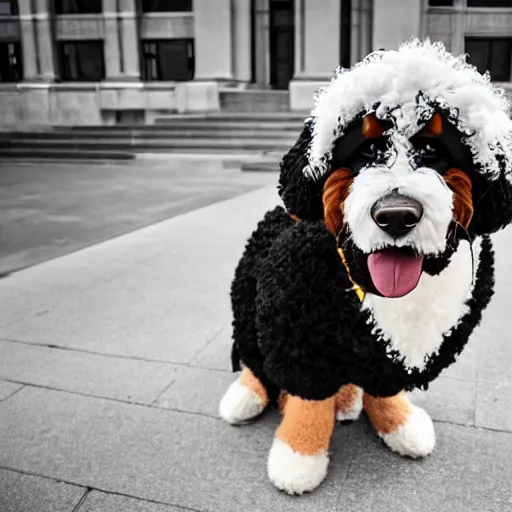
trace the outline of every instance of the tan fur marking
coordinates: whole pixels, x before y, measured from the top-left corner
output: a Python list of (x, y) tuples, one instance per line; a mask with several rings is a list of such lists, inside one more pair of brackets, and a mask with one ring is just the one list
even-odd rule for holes
[(362, 133), (365, 138), (372, 139), (381, 137), (384, 133), (385, 129), (379, 122), (374, 114), (369, 114), (363, 118)]
[(327, 229), (336, 236), (343, 226), (343, 212), (344, 202), (348, 196), (353, 179), (353, 174), (349, 168), (340, 168), (332, 173), (327, 180), (324, 186), (322, 198), (324, 209), (324, 218)]
[(406, 422), (409, 415), (412, 411), (411, 405), (405, 394), (401, 393), (395, 396), (386, 398), (375, 398), (365, 393), (363, 396), (363, 406), (369, 417), (371, 422), (376, 430), (382, 434), (388, 434), (395, 431)]
[(256, 376), (252, 373), (250, 369), (246, 367), (244, 367), (241, 373), (240, 379), (240, 383), (250, 389), (261, 399), (263, 406), (267, 406), (269, 402), (269, 399), (267, 391), (263, 385)]
[(288, 395), (285, 401), (283, 411), (283, 420), (276, 433), (276, 437), (287, 444), (294, 451), (303, 455), (314, 455), (328, 450), (335, 423), (335, 397), (320, 401), (309, 401), (294, 396)]
[(467, 229), (470, 223), (474, 213), (474, 210), (472, 196), (472, 183), (468, 175), (463, 171), (457, 168), (452, 168), (445, 172), (443, 176), (445, 181), (453, 193), (453, 216), (455, 221)]
[(336, 411), (340, 411), (345, 414), (351, 411), (355, 403), (359, 397), (359, 387), (352, 384), (347, 384), (349, 385), (342, 386), (336, 395)]
[(429, 122), (425, 126), (421, 132), (421, 135), (428, 136), (438, 136), (442, 134), (443, 130), (443, 122), (442, 117), (439, 113), (435, 113)]

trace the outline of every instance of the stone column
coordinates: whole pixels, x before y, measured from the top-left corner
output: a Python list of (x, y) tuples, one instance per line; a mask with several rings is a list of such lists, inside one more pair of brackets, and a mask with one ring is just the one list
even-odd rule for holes
[(136, 4), (135, 0), (119, 0), (120, 11), (121, 35), (122, 75), (125, 80), (140, 80), (141, 75), (140, 66), (140, 40), (138, 30), (138, 21)]
[(194, 0), (195, 40), (195, 79), (204, 81), (213, 80), (233, 80), (233, 40), (231, 0)]
[(465, 51), (464, 25), (464, 21), (466, 2), (463, 0), (454, 0), (454, 11), (452, 17), (452, 25), (451, 46), (450, 51), (455, 55), (462, 55)]
[(37, 51), (34, 22), (32, 15), (31, 4), (31, 0), (19, 0), (21, 38), (23, 58), (23, 65), (24, 81), (32, 81), (37, 79), (39, 75), (37, 57)]
[(103, 12), (105, 27), (104, 49), (106, 78), (108, 80), (118, 80), (121, 76), (121, 58), (119, 42), (120, 39), (119, 34), (117, 4), (117, 0), (103, 0)]
[(373, 23), (374, 28), (373, 33), (373, 50), (381, 48), (390, 49), (396, 49), (402, 42), (421, 35), (421, 22), (422, 0), (374, 0)]
[(251, 47), (251, 0), (232, 0), (233, 18), (233, 29), (234, 73), (234, 77), (237, 81), (246, 82), (250, 82), (251, 78), (251, 62), (252, 58)]
[(36, 32), (37, 44), (40, 68), (39, 71), (39, 79), (46, 81), (54, 81), (55, 77), (54, 50), (54, 40), (53, 36), (50, 16), (51, 16), (50, 0), (35, 0), (35, 5), (36, 11), (34, 15), (36, 27)]
[(255, 68), (255, 82), (261, 86), (268, 86), (270, 82), (270, 36), (269, 31), (270, 27), (269, 10), (269, 0), (255, 0), (254, 5), (255, 9), (254, 16)]
[(314, 94), (318, 88), (329, 81), (340, 62), (341, 0), (324, 0), (322, 4), (323, 8), (319, 9), (318, 0), (295, 0), (295, 59), (295, 76), (290, 85), (290, 107), (294, 110), (309, 110), (313, 105)]

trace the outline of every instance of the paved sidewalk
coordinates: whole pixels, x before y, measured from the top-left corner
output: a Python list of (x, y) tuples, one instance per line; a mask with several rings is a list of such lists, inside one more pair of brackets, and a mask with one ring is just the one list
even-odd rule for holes
[(510, 314), (512, 276), (509, 253), (512, 248), (512, 230), (497, 236), (498, 262), (497, 292), (493, 304), (460, 361), (437, 381), (428, 393), (415, 393), (416, 402), (424, 406), (435, 418), (438, 443), (435, 453), (424, 461), (405, 460), (388, 451), (363, 419), (349, 426), (338, 426), (332, 444), (332, 461), (328, 478), (314, 494), (293, 498), (277, 492), (266, 478), (266, 458), (279, 417), (273, 411), (251, 426), (234, 428), (217, 419), (217, 403), (234, 376), (229, 372), (230, 327), (229, 284), (244, 243), (264, 211), (276, 204), (278, 198), (272, 186), (200, 209), (17, 273), (0, 281), (0, 512), (168, 512), (180, 510), (250, 512), (314, 511), (319, 512), (505, 512), (512, 511), (512, 342)]

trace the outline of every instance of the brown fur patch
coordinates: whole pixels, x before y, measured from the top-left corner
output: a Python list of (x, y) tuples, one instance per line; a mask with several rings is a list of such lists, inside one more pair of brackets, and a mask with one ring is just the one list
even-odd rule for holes
[(240, 383), (253, 391), (261, 400), (265, 408), (269, 404), (269, 399), (267, 391), (263, 385), (256, 376), (252, 373), (250, 369), (246, 367), (244, 367), (241, 373), (240, 379)]
[(472, 182), (465, 172), (456, 168), (450, 168), (443, 176), (446, 182), (453, 193), (453, 216), (455, 221), (467, 229), (473, 216), (474, 210), (472, 196)]
[(349, 385), (342, 386), (336, 395), (336, 410), (341, 412), (345, 414), (349, 413), (353, 408), (360, 395), (360, 388), (352, 384), (347, 384)]
[(386, 130), (379, 121), (373, 113), (367, 115), (363, 118), (362, 133), (365, 138), (372, 139), (378, 138), (382, 136)]
[(420, 133), (420, 135), (427, 136), (438, 136), (442, 134), (443, 130), (443, 121), (442, 117), (439, 113), (435, 113), (429, 122), (425, 126)]
[(411, 405), (405, 394), (401, 393), (395, 396), (386, 398), (375, 398), (365, 393), (363, 396), (363, 406), (369, 417), (371, 422), (376, 430), (382, 434), (388, 434), (395, 431), (406, 422), (409, 415), (412, 411)]
[(348, 196), (353, 179), (353, 175), (349, 168), (342, 168), (333, 172), (327, 180), (324, 186), (322, 199), (324, 208), (324, 218), (326, 226), (331, 233), (336, 236), (343, 227), (343, 208), (344, 202)]
[(304, 455), (314, 455), (328, 450), (335, 423), (335, 397), (320, 401), (309, 401), (294, 396), (288, 395), (284, 403), (283, 412), (283, 420), (276, 433), (276, 437), (285, 443), (297, 453)]

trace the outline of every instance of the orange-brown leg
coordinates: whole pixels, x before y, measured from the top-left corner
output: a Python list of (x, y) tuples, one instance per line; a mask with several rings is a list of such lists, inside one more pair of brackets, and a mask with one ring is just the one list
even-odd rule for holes
[(404, 456), (408, 456), (413, 458), (424, 457), (431, 453), (435, 445), (435, 434), (432, 420), (424, 410), (412, 404), (404, 393), (400, 393), (396, 396), (384, 398), (376, 398), (365, 393), (363, 397), (364, 408), (377, 432), (390, 449)]
[(305, 492), (314, 490), (323, 480), (326, 476), (328, 463), (328, 450), (335, 422), (335, 397), (320, 401), (308, 401), (288, 394), (281, 402), (283, 417), (281, 424), (277, 430), (273, 444), (269, 454), (268, 465), (269, 478), (278, 488), (291, 494), (301, 494)]
[(230, 424), (239, 424), (259, 416), (267, 406), (269, 402), (267, 391), (261, 382), (255, 376), (248, 367), (244, 367), (238, 379), (232, 383), (220, 402), (219, 411), (221, 417)]
[(336, 419), (341, 422), (354, 421), (358, 419), (363, 408), (363, 390), (359, 387), (352, 384), (349, 384), (341, 387), (336, 396)]

